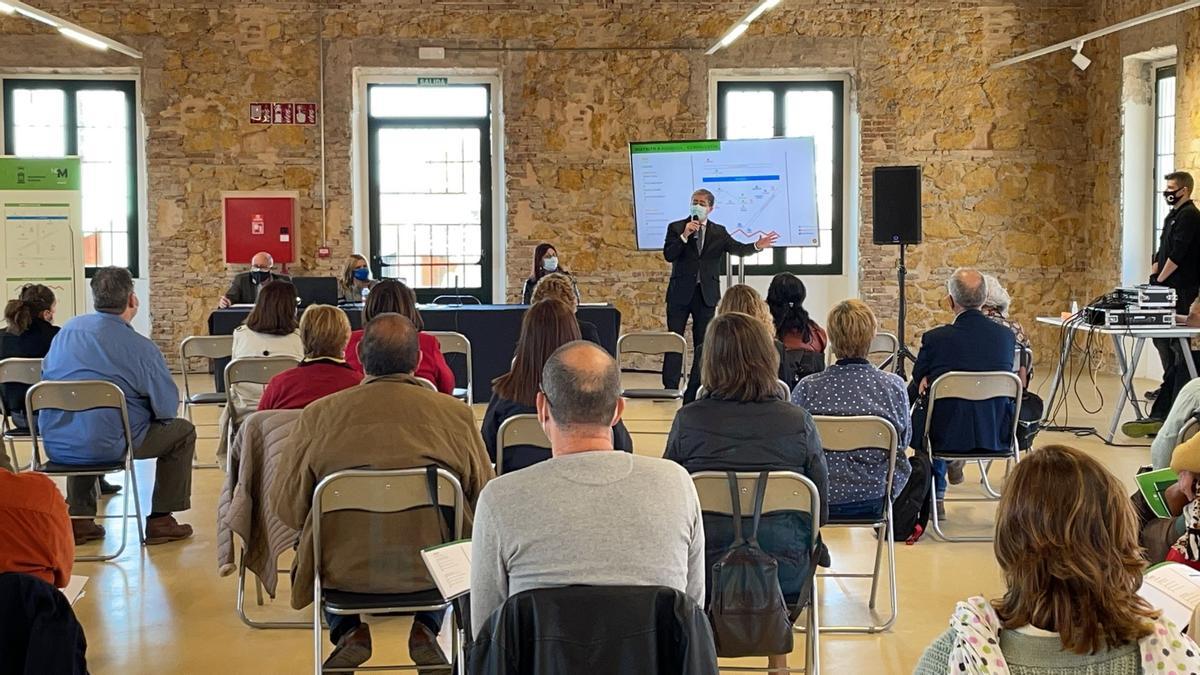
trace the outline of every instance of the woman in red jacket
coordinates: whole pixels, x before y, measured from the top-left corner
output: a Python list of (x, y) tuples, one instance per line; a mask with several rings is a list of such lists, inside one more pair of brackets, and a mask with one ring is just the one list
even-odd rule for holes
[[(377, 315), (385, 313), (397, 313), (409, 318), (418, 331), (423, 330), (423, 322), (417, 307), (415, 293), (403, 283), (391, 279), (379, 281), (371, 290), (363, 310), (363, 325)], [(441, 352), (438, 338), (421, 331), (418, 337), (421, 355), (420, 362), (414, 375), (428, 380), (434, 384), (439, 392), (452, 395), (455, 384), (454, 375)], [(364, 331), (358, 330), (352, 333), (346, 351), (346, 360), (360, 374), (364, 370), (356, 352)]]
[(301, 409), (316, 400), (356, 385), (363, 379), (362, 374), (350, 367), (344, 359), (344, 354), (351, 330), (348, 318), (341, 309), (328, 305), (317, 304), (307, 308), (300, 319), (299, 330), (304, 350), (304, 358), (299, 365), (274, 376), (266, 386), (256, 410)]

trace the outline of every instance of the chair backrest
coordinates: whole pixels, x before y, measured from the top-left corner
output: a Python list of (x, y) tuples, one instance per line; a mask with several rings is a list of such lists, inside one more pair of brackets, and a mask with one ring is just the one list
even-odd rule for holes
[(781, 380), (777, 380), (783, 400), (787, 401), (791, 401), (791, 389), (785, 381)]
[(465, 363), (466, 377), (465, 388), (470, 392), (473, 388), (473, 362), (471, 341), (463, 334), (451, 331), (428, 331), (429, 334), (437, 338), (442, 355), (451, 354), (463, 355)]
[(180, 345), (180, 365), (184, 388), (184, 399), (191, 399), (190, 384), (190, 375), (194, 372), (191, 368), (191, 359), (196, 358), (204, 358), (210, 361), (217, 359), (231, 357), (232, 353), (232, 335), (219, 335), (215, 336), (191, 336), (184, 339)]
[(1014, 359), (1013, 372), (1019, 372), (1021, 368), (1029, 368), (1032, 364), (1032, 350), (1019, 344), (1014, 347)]
[(849, 452), (867, 448), (880, 448), (889, 454), (889, 466), (885, 482), (886, 490), (884, 495), (891, 495), (897, 457), (899, 449), (899, 435), (894, 425), (889, 421), (881, 417), (868, 415), (843, 417), (814, 415), (813, 419), (822, 443), (823, 449), (827, 452)]
[(225, 380), (227, 387), (237, 384), (267, 384), (274, 376), (298, 365), (299, 361), (291, 356), (270, 356), (268, 357), (251, 357), (235, 359), (228, 364), (225, 369)]
[(1177, 438), (1176, 446), (1189, 440), (1199, 432), (1200, 432), (1200, 421), (1195, 417), (1191, 417), (1187, 421), (1181, 429)]
[(504, 471), (504, 460), (507, 448), (515, 446), (532, 446), (547, 449), (552, 449), (550, 443), (535, 414), (519, 414), (508, 418), (499, 427), (496, 452), (496, 474), (501, 475)]
[(132, 436), (125, 397), (122, 390), (111, 382), (96, 380), (74, 381), (42, 381), (32, 386), (26, 394), (26, 409), (30, 432), (35, 467), (41, 465), (38, 425), (36, 411), (51, 409), (72, 412), (80, 412), (99, 409), (114, 409), (119, 412), (125, 441), (127, 454), (133, 453)]
[(468, 295), (441, 295), (434, 298), (433, 304), (438, 305), (453, 305), (458, 304), (477, 305), (481, 304), (480, 300), (474, 296)]
[(877, 332), (871, 341), (868, 351), (868, 359), (874, 363), (879, 367), (885, 367), (894, 361), (899, 349), (899, 340), (894, 334), (887, 332)]
[[(9, 358), (0, 360), (0, 384), (20, 384), (33, 385), (41, 380), (42, 358)], [(8, 427), (11, 413), (7, 408), (4, 402), (4, 397), (0, 395), (0, 418), (2, 418), (5, 431)]]
[[(356, 469), (339, 471), (325, 477), (315, 487), (312, 502), (312, 529), (314, 560), (314, 597), (320, 598), (322, 554), (322, 520), (324, 515), (341, 511), (362, 511), (380, 514), (396, 513), (431, 505), (426, 468), (393, 470), (376, 470)], [(465, 510), (465, 498), (461, 484), (454, 474), (444, 468), (436, 468), (437, 499), (439, 506), (452, 508), (454, 513), (450, 540), (462, 539)], [(415, 560), (413, 564), (422, 565), (421, 560)], [(365, 538), (366, 545), (370, 545), (371, 539)], [(360, 532), (351, 536), (361, 536)]]
[(431, 381), (426, 378), (414, 376), (417, 381), (423, 386), (432, 391), (436, 392), (438, 391), (436, 385)]
[[(762, 514), (780, 511), (808, 513), (812, 518), (813, 526), (810, 533), (809, 549), (815, 547), (819, 533), (820, 495), (814, 483), (807, 477), (795, 472), (785, 471), (770, 471), (768, 476)], [(692, 475), (702, 511), (732, 516), (733, 510), (727, 472), (707, 471)], [(736, 472), (740, 511), (745, 517), (752, 513), (756, 482), (759, 472)]]
[(1011, 429), (1012, 448), (1017, 448), (1017, 433), (1022, 395), (1022, 385), (1016, 373), (1003, 371), (976, 372), (953, 371), (944, 374), (936, 379), (928, 388), (928, 404), (924, 431), (927, 449), (931, 425), (934, 418), (935, 404), (940, 399), (956, 399), (979, 402), (997, 398), (1010, 398), (1014, 400)]
[(668, 354), (681, 354), (681, 371), (686, 382), (687, 370), (689, 366), (687, 356), (687, 344), (685, 338), (677, 333), (662, 331), (654, 332), (636, 332), (623, 334), (617, 340), (617, 359), (619, 368), (625, 369), (626, 365), (624, 355), (629, 354), (663, 355)]

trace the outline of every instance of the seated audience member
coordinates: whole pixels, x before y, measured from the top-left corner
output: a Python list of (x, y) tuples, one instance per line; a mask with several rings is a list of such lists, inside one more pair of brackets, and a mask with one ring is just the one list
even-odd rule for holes
[(533, 260), (533, 267), (531, 276), (525, 281), (522, 294), (522, 304), (530, 305), (536, 302), (533, 296), (534, 290), (542, 278), (550, 274), (557, 273), (566, 275), (571, 283), (577, 301), (579, 294), (573, 278), (568, 271), (559, 264), (559, 257), (554, 245), (547, 243), (541, 243), (535, 248)]
[[(775, 335), (774, 320), (766, 303), (756, 289), (746, 284), (737, 284), (730, 287), (722, 296), (715, 314), (725, 314), (731, 312), (738, 312), (749, 315), (763, 322), (771, 336)], [(790, 374), (785, 372), (786, 358), (786, 350), (781, 340), (774, 338), (773, 342), (780, 359), (780, 368), (778, 376), (781, 381), (786, 381)]]
[[(190, 509), (192, 466), (196, 437), (192, 422), (176, 417), (180, 400), (178, 390), (161, 352), (149, 339), (137, 333), (130, 324), (140, 307), (128, 269), (114, 267), (97, 268), (91, 282), (95, 313), (78, 316), (67, 322), (55, 337), (43, 362), (43, 379), (56, 381), (103, 380), (116, 384), (124, 392), (135, 459), (156, 459), (152, 507), (145, 526), (146, 544), (158, 544), (192, 536), (192, 526), (177, 523), (171, 513)], [(48, 409), (40, 412), (37, 425), (49, 460), (66, 465), (88, 465), (118, 461), (124, 454), (126, 442), (118, 410), (71, 412)], [(76, 546), (104, 536), (104, 528), (95, 523), (99, 483), (93, 475), (67, 478), (67, 500), (73, 517), (72, 524)]]
[(356, 303), (363, 302), (363, 291), (365, 290), (369, 293), (372, 285), (370, 278), (370, 270), (366, 258), (359, 254), (353, 254), (348, 258), (339, 281), (339, 301), (347, 303)]
[[(43, 358), (50, 349), (51, 341), (60, 329), (52, 324), (56, 305), (56, 300), (52, 290), (42, 284), (29, 284), (22, 287), (17, 298), (9, 301), (5, 307), (4, 316), (6, 327), (0, 334), (0, 360), (11, 358)], [(21, 384), (1, 384), (4, 405), (17, 427), (23, 429), (28, 427), (24, 414), (25, 403), (24, 397), (30, 386)]]
[[(395, 280), (387, 279), (379, 282), (373, 287), (363, 309), (364, 324), (382, 313), (397, 313), (407, 318), (420, 331), (418, 335), (421, 357), (414, 375), (433, 383), (439, 392), (452, 395), (455, 385), (455, 377), (442, 352), (437, 338), (423, 331), (423, 322), (417, 306), (415, 293), (403, 283)], [(360, 360), (357, 348), (364, 333), (363, 329), (352, 332), (346, 351), (346, 360), (357, 372), (363, 372), (363, 366)]]
[[(483, 419), (481, 431), (489, 455), (494, 463), (499, 445), (498, 434), (500, 426), (509, 418), (521, 414), (532, 414), (536, 412), (536, 397), (541, 385), (542, 371), (547, 359), (563, 345), (581, 338), (573, 315), (566, 304), (554, 299), (547, 299), (536, 303), (526, 311), (511, 370), (493, 381), (491, 397)], [(549, 458), (549, 451), (533, 446), (514, 446), (507, 449), (501, 473), (523, 468)], [(632, 440), (622, 421), (618, 421), (613, 428), (613, 442), (615, 449), (632, 453)]]
[[(544, 299), (551, 298), (559, 300), (569, 307), (573, 315), (577, 314), (578, 306), (578, 296), (573, 281), (563, 273), (553, 273), (545, 276), (537, 284), (533, 293), (532, 304), (535, 304)], [(581, 338), (596, 344), (600, 344), (598, 329), (593, 323), (577, 319)]]
[[(1011, 303), (1011, 296), (995, 276), (985, 274), (986, 296), (984, 304), (981, 308), (981, 312), (991, 320), (1010, 329), (1013, 333), (1017, 345), (1031, 354), (1032, 346), (1020, 322), (1008, 316)], [(1019, 368), (1019, 373), (1023, 386), (1027, 386), (1032, 375), (1031, 368), (1022, 363)]]
[[(1012, 371), (1016, 340), (1012, 331), (986, 317), (980, 310), (986, 298), (986, 287), (982, 275), (975, 269), (959, 268), (948, 281), (948, 303), (957, 316), (954, 323), (936, 328), (924, 334), (909, 386), (909, 401), (919, 401), (913, 413), (911, 446), (917, 450), (924, 450), (926, 398), (929, 386), (939, 377), (951, 371)], [(1008, 452), (1011, 447), (1013, 401), (999, 398), (980, 402), (951, 399), (939, 401), (930, 430), (935, 449), (942, 452)], [(935, 488), (941, 517), (941, 503), (947, 487), (947, 461), (934, 459), (932, 468), (935, 476)], [(962, 482), (961, 462), (957, 462), (949, 482)]]
[(237, 274), (232, 281), (230, 287), (219, 300), (218, 304), (221, 309), (237, 304), (252, 304), (256, 302), (259, 293), (269, 282), (278, 280), (290, 281), (289, 276), (274, 273), (275, 264), (271, 255), (266, 252), (259, 252), (253, 256), (250, 271)]
[(784, 376), (780, 378), (791, 387), (803, 377), (824, 369), (824, 354), (827, 344), (827, 333), (810, 317), (803, 305), (806, 298), (806, 289), (802, 281), (792, 273), (781, 273), (774, 277), (769, 287), (766, 301), (772, 316), (775, 330), (774, 337), (782, 342), (785, 349), (780, 371)]
[[(904, 455), (911, 436), (909, 401), (904, 381), (896, 375), (876, 368), (866, 358), (877, 327), (876, 319), (869, 306), (860, 300), (852, 299), (841, 302), (831, 310), (827, 322), (832, 350), (839, 360), (824, 371), (801, 379), (792, 393), (792, 402), (814, 415), (833, 416), (874, 415), (888, 420), (897, 430), (899, 455), (896, 459), (892, 498), (896, 497), (907, 482), (912, 467)], [(854, 451), (825, 453), (829, 471), (829, 511), (832, 518), (865, 518), (880, 515), (889, 462), (888, 452), (881, 449), (862, 449)]]
[[(420, 358), (418, 330), (407, 317), (383, 312), (367, 323), (358, 349), (367, 377), (358, 385), (317, 400), (304, 409), (293, 431), (294, 447), (282, 457), (277, 475), (291, 479), (274, 481), (268, 493), (283, 523), (302, 532), (294, 566), (291, 605), (299, 610), (313, 601), (312, 497), (317, 484), (328, 475), (345, 469), (366, 468), (379, 470), (421, 468), (434, 464), (458, 476), (469, 507), (473, 507), (485, 483), (494, 476), (469, 407), (424, 387), (413, 375)], [(402, 593), (423, 591), (435, 587), (419, 557), (419, 550), (443, 540), (438, 511), (416, 509), (382, 517), (360, 512), (336, 513), (323, 518), (325, 532), (337, 533), (323, 547), (323, 582), (326, 587), (349, 592)], [(324, 666), (352, 668), (366, 661), (371, 653), (370, 630), (357, 615), (326, 615), (334, 648)], [(417, 665), (443, 665), (447, 662), (435, 640), (441, 625), (441, 612), (417, 614), (409, 640), (410, 653)], [(371, 549), (388, 551), (387, 560), (371, 556)], [(466, 526), (470, 526), (471, 508), (466, 508)]]
[[(821, 525), (828, 519), (828, 470), (821, 442), (809, 412), (785, 400), (777, 382), (778, 357), (766, 327), (757, 319), (742, 313), (718, 314), (707, 327), (701, 365), (701, 376), (706, 395), (678, 410), (667, 440), (664, 458), (680, 463), (690, 474), (705, 471), (792, 471), (809, 477), (817, 487), (821, 498)], [(778, 513), (764, 516), (757, 536), (765, 551), (778, 558), (780, 585), (789, 604), (798, 612), (816, 564), (806, 546), (813, 526), (807, 514)], [(724, 516), (705, 516), (707, 571), (733, 542), (732, 519)], [(772, 667), (786, 666), (786, 655), (772, 656)]]
[(704, 536), (698, 498), (687, 472), (665, 460), (614, 451), (611, 430), (623, 412), (617, 362), (601, 348), (581, 340), (560, 347), (546, 362), (537, 399), (537, 414), (553, 448), (553, 458), (522, 470), (503, 475), (488, 484), (479, 500), (472, 544), (471, 615), (475, 634), (508, 597), (528, 590), (573, 585), (614, 586), (666, 586), (684, 592), (700, 606), (704, 599)]
[(1178, 481), (1165, 490), (1163, 498), (1171, 517), (1162, 519), (1154, 513), (1140, 491), (1135, 491), (1131, 498), (1134, 510), (1139, 519), (1140, 539), (1148, 563), (1152, 565), (1167, 561), (1178, 562), (1200, 570), (1200, 502), (1197, 498), (1197, 479), (1200, 475), (1200, 433), (1174, 448), (1168, 465), (1179, 475)]
[[(304, 348), (298, 328), (296, 313), (296, 291), (294, 285), (287, 281), (277, 281), (267, 285), (261, 291), (253, 309), (247, 317), (244, 324), (234, 329), (232, 343), (232, 360), (259, 357), (285, 356), (300, 360), (304, 355)], [(263, 393), (264, 385), (245, 383), (229, 386), (229, 405), (236, 407), (239, 418), (256, 410)], [(231, 428), (229, 408), (225, 406), (220, 413), (217, 452), (218, 461), (223, 462), (236, 429)]]
[(1172, 454), (1176, 447), (1179, 435), (1184, 427), (1200, 409), (1200, 378), (1190, 381), (1181, 388), (1165, 420), (1153, 439), (1151, 447), (1151, 464), (1154, 469), (1161, 469), (1170, 465)]
[(299, 331), (304, 350), (304, 358), (298, 366), (274, 376), (266, 387), (256, 409), (263, 410), (304, 408), (315, 400), (358, 384), (362, 381), (362, 375), (349, 366), (344, 357), (351, 330), (350, 323), (344, 311), (328, 305), (312, 305), (305, 310), (300, 320)]
[(1072, 447), (1050, 445), (1029, 453), (1012, 471), (999, 504), (994, 549), (1007, 586), (1003, 596), (992, 601), (976, 596), (958, 604), (947, 630), (926, 649), (914, 672), (918, 675), (950, 675), (991, 672), (998, 666), (1015, 675), (1046, 673), (1104, 673), (1195, 672), (1200, 669), (1200, 649), (1137, 594), (1145, 565), (1139, 551), (1135, 518), (1120, 482), (1097, 461)]
[(60, 492), (51, 479), (42, 474), (31, 472), (15, 473), (0, 468), (0, 573), (18, 573), (32, 575), (59, 588), (65, 587), (70, 580), (74, 556), (74, 539), (66, 505)]

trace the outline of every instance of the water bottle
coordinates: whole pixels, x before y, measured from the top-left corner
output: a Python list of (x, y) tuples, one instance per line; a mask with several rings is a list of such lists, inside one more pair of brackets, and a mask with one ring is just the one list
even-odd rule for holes
[(1079, 313), (1079, 305), (1077, 300), (1072, 300), (1071, 304), (1071, 308), (1070, 310), (1072, 315), (1075, 315)]

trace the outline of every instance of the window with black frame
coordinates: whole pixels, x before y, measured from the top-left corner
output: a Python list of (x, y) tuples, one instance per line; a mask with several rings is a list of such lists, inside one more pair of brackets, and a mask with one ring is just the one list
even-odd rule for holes
[(785, 271), (801, 274), (841, 274), (843, 242), (843, 162), (844, 118), (843, 109), (844, 83), (840, 81), (756, 81), (722, 81), (717, 84), (717, 132), (720, 139), (737, 139), (812, 136), (815, 141), (818, 216), (820, 245), (816, 247), (795, 247), (770, 249), (745, 258), (746, 273), (750, 275), (770, 275)]
[(127, 267), (133, 276), (138, 276), (138, 181), (136, 143), (136, 86), (134, 80), (73, 80), (4, 78), (3, 84), (4, 126), (4, 154), (27, 157), (50, 157), (79, 156), (81, 161), (81, 181), (82, 223), (85, 271), (89, 277), (98, 266)]
[(419, 301), (426, 302), (440, 295), (473, 295), (485, 303), (492, 301), (491, 210), (492, 201), (491, 92), (488, 84), (425, 86), (405, 84), (374, 84), (368, 86), (368, 141), (371, 259), (376, 276), (401, 279), (416, 291)]
[(1153, 163), (1155, 174), (1152, 178), (1152, 202), (1154, 206), (1153, 238), (1152, 249), (1157, 250), (1165, 218), (1170, 208), (1157, 193), (1163, 189), (1165, 175), (1175, 170), (1174, 159), (1176, 108), (1176, 66), (1170, 65), (1156, 69), (1155, 86), (1155, 142)]

